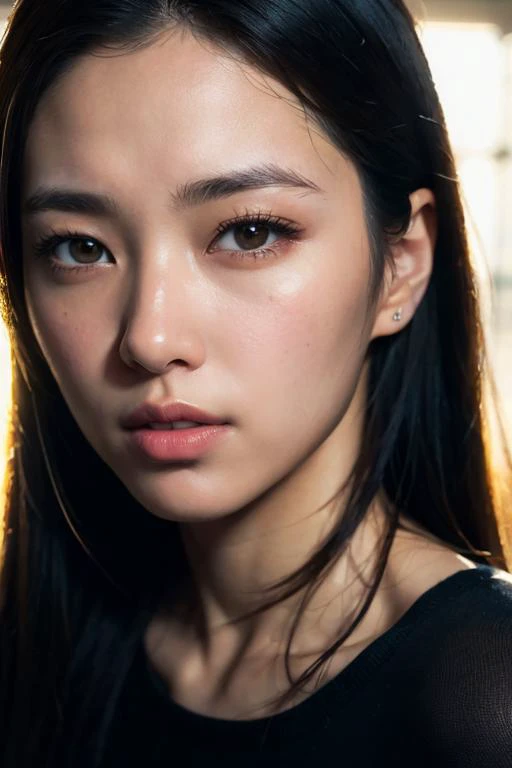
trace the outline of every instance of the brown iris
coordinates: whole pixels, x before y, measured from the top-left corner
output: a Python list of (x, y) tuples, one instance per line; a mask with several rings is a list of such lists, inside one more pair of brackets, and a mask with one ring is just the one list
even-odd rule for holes
[(262, 248), (266, 244), (269, 234), (269, 227), (259, 224), (246, 224), (235, 227), (235, 233), (234, 238), (238, 246), (246, 250)]
[(74, 239), (70, 241), (69, 250), (72, 256), (78, 261), (94, 262), (101, 256), (103, 249), (98, 243), (90, 239), (82, 238), (80, 239)]

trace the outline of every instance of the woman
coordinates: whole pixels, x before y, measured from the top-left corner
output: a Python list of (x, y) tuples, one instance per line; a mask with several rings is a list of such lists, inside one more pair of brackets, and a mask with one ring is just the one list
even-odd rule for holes
[(2, 580), (2, 766), (163, 766), (179, 760), (237, 764), (322, 765), (339, 759), (353, 765), (505, 766), (510, 764), (512, 589), (486, 439), (481, 393), (482, 335), (455, 171), (440, 107), (412, 20), (400, 0), (172, 0), (46, 0), (17, 2), (3, 43), (0, 73), (2, 290), (13, 350), (14, 408)]

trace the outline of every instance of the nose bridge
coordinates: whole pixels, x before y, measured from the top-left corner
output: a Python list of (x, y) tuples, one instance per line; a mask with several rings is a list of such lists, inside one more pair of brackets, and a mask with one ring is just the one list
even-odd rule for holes
[(193, 366), (200, 364), (202, 353), (197, 324), (197, 313), (193, 307), (198, 305), (192, 299), (194, 272), (187, 258), (183, 245), (157, 245), (144, 246), (135, 262), (127, 298), (121, 348), (121, 355), (127, 363), (136, 363), (155, 372), (165, 369), (174, 360), (184, 361)]

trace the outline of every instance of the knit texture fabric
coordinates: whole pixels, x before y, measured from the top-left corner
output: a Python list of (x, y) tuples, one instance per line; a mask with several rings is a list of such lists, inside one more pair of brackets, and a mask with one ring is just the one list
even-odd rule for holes
[(228, 768), (245, 768), (251, 766), (336, 766), (354, 768), (390, 766), (408, 768), (512, 768), (512, 575), (484, 564), (474, 569), (457, 572), (422, 594), (397, 623), (363, 650), (348, 666), (303, 702), (275, 716), (254, 720), (223, 720), (194, 713), (172, 701), (165, 684), (149, 664), (142, 643), (128, 677), (111, 732), (102, 768), (163, 768), (213, 765)]

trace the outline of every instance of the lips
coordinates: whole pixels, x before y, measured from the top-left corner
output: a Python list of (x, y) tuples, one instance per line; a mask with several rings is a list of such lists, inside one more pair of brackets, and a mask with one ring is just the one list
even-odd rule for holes
[(151, 403), (144, 403), (136, 409), (124, 419), (122, 423), (124, 428), (129, 429), (135, 429), (143, 427), (148, 427), (150, 423), (160, 424), (169, 424), (173, 422), (184, 421), (191, 421), (197, 423), (197, 425), (218, 425), (227, 423), (224, 419), (214, 414), (209, 413), (189, 404), (178, 402), (165, 404)]
[(196, 422), (190, 421), (176, 421), (172, 423), (164, 423), (156, 422), (150, 423), (146, 426), (154, 430), (160, 431), (168, 429), (175, 430), (191, 429), (196, 427), (205, 426), (204, 424), (200, 424)]
[(161, 463), (188, 461), (197, 461), (221, 445), (223, 439), (227, 438), (230, 431), (230, 424), (216, 424), (180, 430), (168, 429), (160, 430), (141, 428), (126, 431), (127, 443), (137, 461), (142, 460)]

